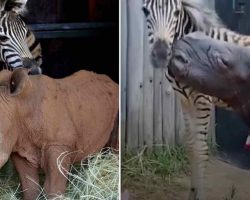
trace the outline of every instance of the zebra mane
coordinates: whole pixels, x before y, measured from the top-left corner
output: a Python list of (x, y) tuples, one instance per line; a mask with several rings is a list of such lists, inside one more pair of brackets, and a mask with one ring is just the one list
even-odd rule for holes
[(205, 7), (207, 7), (202, 0), (182, 0), (182, 4), (184, 9), (188, 14), (191, 18), (192, 20), (198, 28), (199, 29), (205, 31), (209, 29), (211, 27), (225, 27), (221, 20), (215, 11), (208, 8)]
[(14, 11), (19, 14), (23, 15), (27, 12), (26, 5), (26, 4), (28, 0), (0, 0), (0, 11)]

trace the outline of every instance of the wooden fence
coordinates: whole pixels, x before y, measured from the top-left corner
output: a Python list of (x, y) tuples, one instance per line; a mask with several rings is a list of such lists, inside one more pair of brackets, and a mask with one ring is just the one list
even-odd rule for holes
[[(153, 145), (174, 145), (180, 143), (183, 133), (183, 123), (182, 114), (178, 99), (175, 94), (169, 83), (165, 77), (162, 69), (156, 69), (152, 67), (149, 58), (149, 49), (144, 16), (141, 10), (142, 6), (142, 0), (122, 0), (121, 3), (121, 114), (121, 122), (122, 148), (127, 147), (130, 149), (137, 149), (145, 145), (150, 147)], [(214, 6), (213, 1), (208, 1), (208, 3)]]

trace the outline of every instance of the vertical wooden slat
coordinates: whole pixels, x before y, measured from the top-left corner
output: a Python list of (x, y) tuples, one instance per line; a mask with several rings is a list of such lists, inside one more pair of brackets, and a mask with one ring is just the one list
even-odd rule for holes
[(169, 82), (166, 78), (164, 74), (162, 80), (162, 100), (163, 118), (162, 116), (163, 122), (162, 120), (163, 126), (163, 143), (168, 145), (171, 146), (175, 145), (175, 115), (179, 113), (176, 113), (175, 110), (175, 95), (173, 90)]
[(140, 89), (140, 93), (141, 97), (139, 107), (139, 114), (138, 127), (139, 125), (138, 134), (138, 146), (140, 150), (144, 145), (144, 134), (143, 119), (144, 113), (143, 96), (144, 84), (143, 80), (144, 62), (144, 24), (142, 8), (142, 1), (140, 1), (138, 7), (139, 9), (137, 10), (138, 14), (138, 16), (140, 19), (140, 31), (143, 31), (139, 33), (141, 37), (140, 40), (142, 46), (140, 46), (140, 55), (142, 56), (140, 59), (140, 67), (141, 69), (140, 74), (141, 72), (140, 81), (140, 86), (139, 84)]
[(120, 79), (121, 87), (121, 92), (120, 90), (121, 96), (121, 111), (120, 109), (121, 115), (120, 113), (121, 119), (121, 140), (123, 140), (119, 143), (122, 145), (122, 150), (126, 149), (125, 148), (126, 143), (125, 139), (126, 129), (126, 100), (127, 90), (126, 86), (127, 78), (127, 34), (127, 0), (122, 0), (121, 3), (121, 25), (120, 23), (121, 31), (121, 56), (121, 70), (120, 74), (121, 80)]
[(176, 112), (175, 117), (175, 140), (177, 145), (181, 145), (183, 141), (182, 139), (183, 139), (184, 132), (184, 128), (183, 113), (181, 108), (181, 104), (177, 94), (175, 94), (175, 114)]
[(150, 50), (148, 38), (147, 33), (147, 28), (144, 19), (144, 64), (143, 62), (144, 68), (144, 73), (143, 80), (144, 84), (143, 91), (143, 99), (144, 113), (143, 117), (144, 133), (144, 142), (146, 146), (152, 147), (153, 143), (153, 136), (154, 130), (153, 126), (154, 116), (154, 103), (153, 105), (154, 99), (154, 75), (153, 66), (151, 65), (150, 58)]
[(143, 24), (142, 13), (140, 12), (141, 8), (141, 1), (127, 0), (128, 15), (127, 19), (128, 29), (128, 35), (127, 42), (128, 40), (127, 59), (128, 57), (127, 64), (127, 108), (127, 143), (131, 149), (137, 149), (139, 142), (139, 132), (141, 135), (142, 127), (142, 119), (143, 121), (142, 115), (143, 97), (142, 93), (143, 83)]
[[(138, 125), (139, 127), (138, 134), (139, 132), (138, 143), (139, 151), (144, 145), (144, 131), (143, 122), (144, 110), (143, 105), (144, 107), (143, 102), (143, 79), (142, 82), (140, 86), (140, 89), (141, 97), (139, 111), (139, 121), (138, 119), (139, 123), (138, 121), (139, 124)], [(143, 77), (143, 73), (142, 71), (142, 75)]]
[(161, 68), (154, 68), (154, 144), (162, 144), (162, 115), (163, 117), (162, 110), (162, 83), (163, 69)]

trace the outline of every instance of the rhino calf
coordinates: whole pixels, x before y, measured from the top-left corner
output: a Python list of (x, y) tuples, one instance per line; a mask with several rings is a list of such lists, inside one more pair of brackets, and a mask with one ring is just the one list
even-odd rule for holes
[(99, 75), (92, 72), (84, 71), (80, 71), (68, 77), (61, 79), (53, 79), (44, 75), (28, 76), (27, 70), (19, 68), (12, 72), (6, 70), (0, 71), (0, 117), (1, 121), (0, 126), (0, 168), (4, 165), (10, 156), (19, 174), (24, 194), (24, 199), (28, 200), (32, 200), (36, 199), (40, 192), (36, 183), (39, 183), (38, 171), (40, 167), (45, 173), (44, 191), (51, 198), (58, 194), (63, 194), (65, 190), (67, 179), (58, 171), (57, 159), (63, 152), (72, 152), (62, 161), (62, 166), (65, 170), (69, 170), (71, 164), (85, 158), (90, 154), (97, 152), (107, 143), (114, 125), (118, 111), (118, 104), (119, 98), (118, 85), (105, 75)]
[(231, 43), (212, 39), (200, 32), (195, 32), (185, 36), (174, 44), (174, 52), (169, 71), (176, 79), (185, 84), (202, 93), (212, 96), (217, 97), (225, 102), (233, 108), (244, 120), (250, 127), (250, 95), (249, 91), (250, 87), (250, 47), (244, 47)]

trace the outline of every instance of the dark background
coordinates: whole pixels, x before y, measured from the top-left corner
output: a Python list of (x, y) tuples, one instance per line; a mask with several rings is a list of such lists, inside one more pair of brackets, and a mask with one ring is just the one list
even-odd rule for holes
[(27, 4), (28, 11), (25, 16), (25, 20), (34, 31), (42, 46), (43, 54), (43, 62), (42, 66), (44, 74), (57, 78), (64, 77), (71, 74), (76, 71), (83, 69), (94, 71), (98, 73), (105, 73), (118, 83), (119, 77), (119, 28), (118, 24), (119, 20), (119, 0), (54, 0), (29, 0)]
[[(228, 162), (230, 162), (242, 168), (250, 169), (250, 151), (244, 149), (244, 147), (249, 130), (250, 130), (240, 118), (234, 113), (220, 108), (216, 108), (216, 141), (218, 145), (219, 154), (222, 159)], [(226, 26), (230, 29), (238, 32), (244, 34), (250, 35), (250, 0), (215, 0), (215, 4), (216, 10), (222, 20)]]

